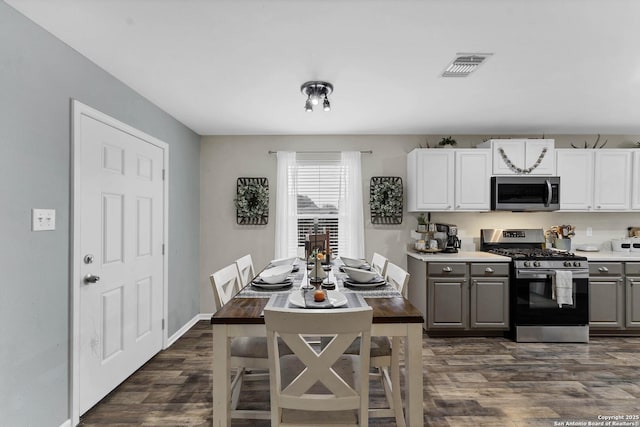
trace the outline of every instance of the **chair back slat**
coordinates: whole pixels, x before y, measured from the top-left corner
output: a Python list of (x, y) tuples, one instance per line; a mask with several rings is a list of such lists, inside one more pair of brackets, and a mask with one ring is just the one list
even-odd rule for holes
[(407, 285), (409, 280), (410, 274), (401, 268), (394, 264), (389, 262), (386, 268), (386, 274), (385, 278), (388, 282), (392, 283), (401, 294), (406, 298), (408, 294), (408, 287)]
[(247, 285), (255, 276), (255, 272), (253, 264), (251, 255), (248, 254), (235, 261), (238, 271), (241, 286), (243, 287)]
[(382, 255), (376, 252), (374, 252), (371, 263), (371, 267), (375, 269), (382, 277), (385, 277), (386, 273), (387, 263), (388, 265), (388, 259)]
[(210, 279), (213, 290), (215, 301), (218, 309), (230, 301), (233, 296), (240, 290), (240, 280), (238, 276), (238, 271), (236, 265), (232, 264), (217, 271), (210, 276)]

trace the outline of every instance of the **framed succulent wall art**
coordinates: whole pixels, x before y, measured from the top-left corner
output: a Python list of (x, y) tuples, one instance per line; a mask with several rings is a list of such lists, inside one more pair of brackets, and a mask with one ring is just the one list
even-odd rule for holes
[(265, 225), (268, 223), (269, 211), (269, 186), (267, 177), (254, 178), (250, 177), (241, 177), (237, 179), (237, 186), (236, 197), (234, 201), (236, 209), (237, 224), (242, 225)]
[(401, 177), (372, 177), (370, 180), (370, 199), (369, 203), (370, 207), (372, 224), (401, 224), (403, 215), (403, 185)]

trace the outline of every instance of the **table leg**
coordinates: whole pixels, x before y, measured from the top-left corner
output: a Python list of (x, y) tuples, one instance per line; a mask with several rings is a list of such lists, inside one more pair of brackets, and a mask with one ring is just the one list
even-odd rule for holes
[(230, 367), (230, 342), (226, 325), (212, 325), (213, 341), (212, 373), (213, 387), (212, 393), (213, 401), (213, 426), (220, 427), (226, 427), (230, 426), (230, 377), (229, 373)]
[(406, 405), (405, 410), (406, 424), (411, 427), (424, 425), (423, 402), (422, 339), (422, 324), (418, 323), (412, 323), (407, 325), (407, 337), (405, 341), (405, 393)]

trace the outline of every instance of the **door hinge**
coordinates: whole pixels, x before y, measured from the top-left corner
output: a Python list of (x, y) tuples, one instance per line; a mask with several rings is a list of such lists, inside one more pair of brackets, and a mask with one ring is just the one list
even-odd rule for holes
[(165, 174), (166, 170), (164, 169), (162, 169), (162, 179), (164, 182), (165, 178)]
[(165, 320), (163, 317), (162, 322), (162, 330), (166, 329), (165, 328)]

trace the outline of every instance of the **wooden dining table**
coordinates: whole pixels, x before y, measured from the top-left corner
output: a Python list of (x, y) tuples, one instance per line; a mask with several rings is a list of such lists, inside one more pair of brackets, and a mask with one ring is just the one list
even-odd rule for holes
[[(359, 292), (373, 311), (371, 336), (385, 336), (392, 337), (393, 351), (398, 351), (404, 341), (404, 392), (405, 415), (407, 427), (423, 426), (422, 324), (424, 320), (419, 310), (398, 293), (382, 297), (378, 294), (349, 289), (349, 292)], [(230, 341), (235, 337), (255, 336), (260, 337), (266, 336), (266, 331), (263, 314), (263, 309), (269, 300), (268, 296), (253, 296), (254, 294), (241, 291), (211, 317), (213, 337), (213, 356), (212, 365), (213, 387), (213, 426), (230, 426), (231, 419), (230, 347)], [(345, 289), (337, 273), (334, 278), (340, 285), (337, 289)], [(301, 283), (306, 283), (306, 268), (305, 273)], [(292, 285), (294, 292), (300, 283)]]

